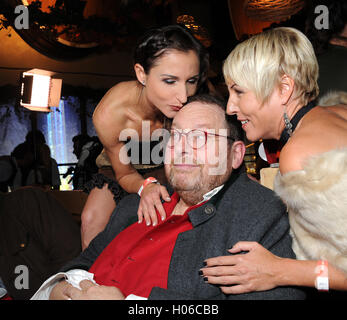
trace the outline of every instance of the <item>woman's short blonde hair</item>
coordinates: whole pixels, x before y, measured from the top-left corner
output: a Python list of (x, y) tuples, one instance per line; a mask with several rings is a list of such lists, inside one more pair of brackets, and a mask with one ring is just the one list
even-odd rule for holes
[(240, 86), (252, 91), (260, 102), (265, 103), (279, 84), (282, 76), (286, 75), (293, 79), (295, 84), (293, 98), (297, 98), (300, 103), (305, 104), (314, 99), (318, 96), (319, 90), (317, 82), (319, 69), (316, 57), (311, 43), (303, 33), (294, 28), (280, 27), (265, 31), (237, 45), (224, 62), (223, 69), (224, 77), (226, 81), (231, 80)]

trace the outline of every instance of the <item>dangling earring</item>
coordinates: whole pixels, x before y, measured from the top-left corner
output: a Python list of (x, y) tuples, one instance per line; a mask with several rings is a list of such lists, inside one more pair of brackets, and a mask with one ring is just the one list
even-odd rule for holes
[(142, 81), (141, 83), (144, 87), (146, 85), (145, 81)]
[(284, 118), (285, 128), (289, 136), (292, 136), (292, 128), (293, 126), (286, 112), (286, 105), (285, 107), (283, 117)]

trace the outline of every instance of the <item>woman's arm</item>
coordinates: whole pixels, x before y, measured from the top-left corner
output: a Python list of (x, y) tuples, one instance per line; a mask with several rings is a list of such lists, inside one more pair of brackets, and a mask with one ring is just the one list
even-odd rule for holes
[[(279, 274), (279, 285), (283, 286), (290, 285), (311, 287), (315, 286), (316, 275), (315, 270), (319, 261), (309, 260), (302, 260), (286, 259), (282, 259), (280, 266), (282, 270)], [(347, 278), (346, 274), (337, 268), (330, 264), (329, 264), (328, 268), (329, 282), (329, 288), (334, 290), (347, 291)]]
[[(122, 136), (126, 138), (130, 135), (135, 135), (131, 138), (140, 142), (142, 136), (138, 133), (142, 131), (142, 122), (133, 114), (130, 115), (128, 109), (122, 105), (115, 105), (115, 101), (119, 101), (119, 91), (117, 86), (109, 91), (101, 101), (95, 111), (93, 117), (93, 122), (99, 138), (102, 143), (109, 158), (116, 177), (117, 181), (122, 188), (129, 193), (137, 193), (144, 182), (144, 178), (138, 173), (130, 163), (124, 141), (120, 137)], [(145, 187), (141, 195), (141, 201), (138, 211), (139, 223), (144, 218), (147, 225), (157, 225), (157, 215), (155, 209), (157, 209), (163, 220), (167, 217), (161, 202), (161, 198), (168, 202), (169, 195), (165, 187), (151, 183)], [(141, 122), (140, 128), (137, 122), (137, 120)], [(126, 107), (126, 102), (123, 102)]]
[[(234, 255), (210, 258), (206, 260), (206, 267), (201, 269), (203, 275), (209, 283), (220, 285), (223, 292), (229, 294), (236, 294), (257, 291), (269, 290), (279, 286), (299, 286), (314, 287), (316, 278), (315, 269), (317, 265), (317, 261), (298, 260), (278, 257), (256, 242), (238, 242), (229, 252)], [(343, 272), (329, 264), (329, 285), (330, 289), (341, 290), (347, 290), (347, 277)], [(246, 251), (246, 254), (239, 254)]]

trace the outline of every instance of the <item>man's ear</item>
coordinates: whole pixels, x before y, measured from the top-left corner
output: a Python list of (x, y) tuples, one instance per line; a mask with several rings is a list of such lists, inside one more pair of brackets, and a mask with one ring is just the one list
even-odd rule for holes
[(241, 141), (235, 141), (232, 146), (232, 150), (231, 154), (232, 160), (231, 158), (232, 168), (235, 169), (239, 168), (242, 164), (244, 159), (245, 151), (246, 151), (245, 144)]
[(289, 101), (294, 91), (295, 84), (293, 79), (289, 76), (285, 74), (281, 77), (281, 78), (279, 86), (279, 91), (281, 99), (283, 105), (286, 105)]
[(134, 66), (135, 73), (138, 81), (142, 84), (145, 84), (146, 80), (146, 74), (142, 65), (138, 63), (137, 62)]

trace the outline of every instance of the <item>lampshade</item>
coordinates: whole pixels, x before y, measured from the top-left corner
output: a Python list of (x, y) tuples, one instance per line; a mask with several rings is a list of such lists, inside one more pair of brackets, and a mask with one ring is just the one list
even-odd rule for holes
[(33, 69), (22, 73), (21, 82), (21, 94), (20, 105), (30, 110), (37, 111), (49, 112), (51, 107), (58, 107), (59, 105), (61, 91), (62, 81), (61, 79), (52, 79), (53, 72), (37, 69)]
[(179, 24), (184, 24), (202, 44), (206, 47), (207, 47), (211, 46), (212, 42), (208, 32), (207, 29), (196, 23), (196, 22), (193, 16), (187, 15), (181, 15), (177, 17), (176, 22)]
[(247, 16), (253, 19), (264, 21), (282, 21), (287, 19), (301, 10), (305, 5), (305, 0), (247, 0), (245, 2), (244, 9)]

